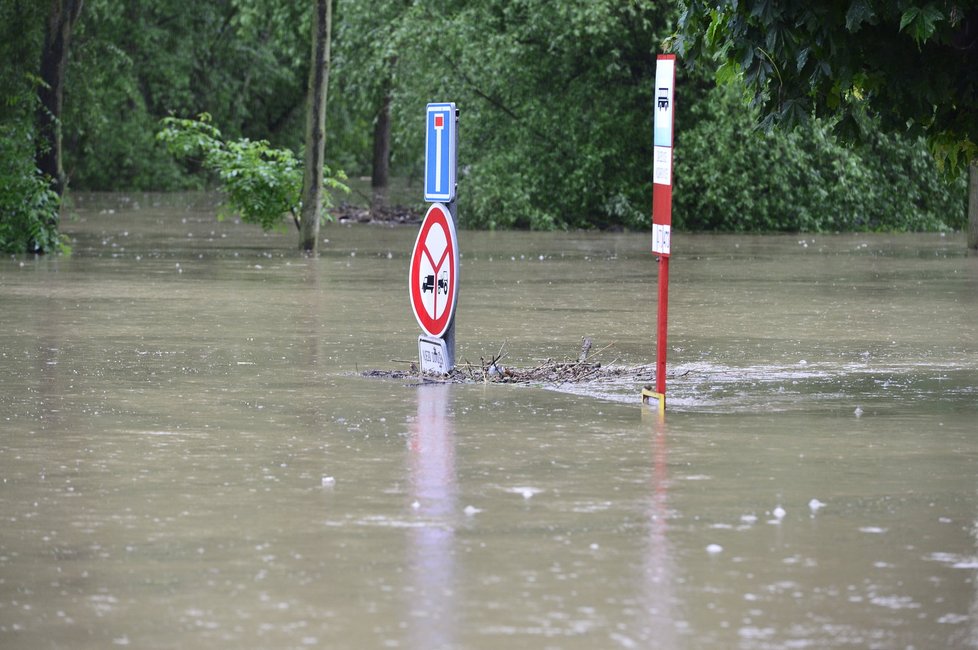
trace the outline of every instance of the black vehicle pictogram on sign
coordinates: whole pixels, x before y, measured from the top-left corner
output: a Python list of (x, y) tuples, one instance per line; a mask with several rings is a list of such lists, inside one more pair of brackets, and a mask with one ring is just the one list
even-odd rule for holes
[(448, 276), (447, 271), (442, 271), (436, 285), (435, 280), (435, 276), (432, 274), (426, 275), (423, 281), (421, 289), (423, 293), (426, 292), (434, 293), (437, 287), (437, 293), (447, 295), (448, 293)]

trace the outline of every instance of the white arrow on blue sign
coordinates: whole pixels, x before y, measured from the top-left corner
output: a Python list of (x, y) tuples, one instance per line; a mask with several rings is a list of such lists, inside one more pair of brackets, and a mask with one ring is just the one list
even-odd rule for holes
[(433, 103), (427, 105), (426, 117), (425, 200), (429, 202), (451, 202), (455, 199), (456, 176), (456, 109), (454, 103)]

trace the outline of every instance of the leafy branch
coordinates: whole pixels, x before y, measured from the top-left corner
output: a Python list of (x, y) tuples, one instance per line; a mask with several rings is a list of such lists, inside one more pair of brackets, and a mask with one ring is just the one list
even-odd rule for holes
[[(300, 229), (301, 199), (303, 173), (301, 165), (291, 150), (274, 148), (265, 140), (254, 141), (247, 138), (226, 142), (219, 130), (211, 122), (211, 115), (202, 112), (196, 119), (168, 117), (161, 120), (161, 128), (156, 137), (174, 157), (198, 161), (206, 168), (217, 174), (227, 198), (227, 205), (218, 218), (223, 218), (229, 212), (238, 212), (244, 222), (259, 225), (266, 231), (279, 227), (285, 214), (289, 213), (296, 228)], [(349, 188), (342, 182), (348, 177), (341, 170), (333, 174), (327, 166), (324, 170), (324, 186), (331, 190), (349, 192)], [(331, 206), (330, 193), (325, 193), (326, 208)], [(323, 219), (332, 219), (325, 210)]]

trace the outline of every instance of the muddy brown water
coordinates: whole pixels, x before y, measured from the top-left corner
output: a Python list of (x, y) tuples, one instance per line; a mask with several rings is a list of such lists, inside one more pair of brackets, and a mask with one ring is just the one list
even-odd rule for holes
[[(267, 234), (231, 221), (216, 222), (207, 196), (77, 197), (75, 218), (64, 223), (75, 242), (72, 257), (0, 259), (0, 644), (4, 649), (70, 648), (975, 648), (978, 636), (978, 257), (967, 255), (959, 235), (675, 236), (672, 270), (668, 413), (663, 423), (639, 404), (637, 384), (617, 382), (554, 386), (416, 386), (358, 375), (415, 355), (418, 330), (407, 301), (406, 274), (415, 227), (329, 225), (319, 260), (294, 254), (295, 233)], [(646, 234), (463, 232), (457, 353), (474, 361), (506, 345), (507, 362), (526, 366), (546, 357), (574, 356), (582, 334), (592, 337), (608, 363), (640, 365), (654, 360), (656, 270)]]

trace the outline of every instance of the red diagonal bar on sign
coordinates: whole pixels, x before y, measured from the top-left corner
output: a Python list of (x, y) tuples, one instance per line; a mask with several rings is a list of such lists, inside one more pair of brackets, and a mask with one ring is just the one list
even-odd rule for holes
[[(421, 250), (431, 263), (436, 279), (440, 269), (449, 253), (450, 247), (446, 246), (444, 251), (438, 262), (436, 264), (425, 243)], [(433, 298), (433, 311), (430, 315), (432, 319), (437, 319), (438, 310), (437, 307), (437, 298), (438, 294), (436, 281), (436, 287)]]
[(432, 265), (434, 271), (437, 273), (444, 262), (449, 252), (449, 248), (447, 246), (438, 262), (436, 263), (428, 250), (426, 246), (423, 249), (424, 254), (428, 257), (429, 260)]

